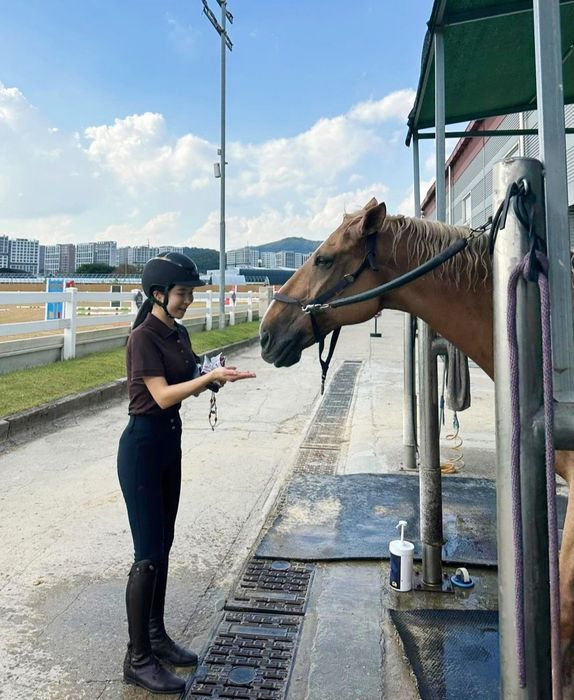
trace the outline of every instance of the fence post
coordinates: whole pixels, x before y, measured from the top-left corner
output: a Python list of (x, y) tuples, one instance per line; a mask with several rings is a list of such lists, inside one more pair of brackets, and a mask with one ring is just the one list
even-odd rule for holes
[(262, 319), (268, 307), (272, 301), (274, 291), (272, 286), (262, 286), (259, 290), (259, 318)]
[(253, 295), (251, 290), (249, 290), (248, 293), (248, 310), (247, 321), (252, 323), (253, 319)]
[(212, 290), (208, 290), (206, 293), (206, 316), (205, 323), (206, 331), (211, 331), (213, 326), (212, 305)]
[(235, 315), (236, 303), (236, 299), (232, 293), (229, 298), (229, 325), (231, 326), (235, 325)]
[(64, 318), (69, 320), (69, 327), (64, 329), (64, 339), (62, 357), (62, 361), (75, 358), (76, 342), (76, 323), (77, 319), (76, 308), (77, 300), (76, 298), (77, 288), (71, 287), (65, 291), (68, 297), (64, 303)]

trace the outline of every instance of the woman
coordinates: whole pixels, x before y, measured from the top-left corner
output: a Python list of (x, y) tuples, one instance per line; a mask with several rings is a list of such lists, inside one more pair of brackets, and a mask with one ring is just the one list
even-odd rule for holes
[(176, 644), (166, 632), (163, 618), (170, 549), (172, 545), (181, 484), (181, 423), (179, 409), (183, 400), (210, 387), (218, 388), (228, 382), (255, 377), (253, 372), (241, 372), (233, 367), (219, 367), (204, 375), (200, 375), (187, 331), (176, 319), (182, 319), (193, 300), (193, 288), (203, 284), (193, 261), (185, 255), (171, 252), (149, 260), (143, 271), (142, 286), (147, 299), (140, 309), (127, 345), (127, 368), (130, 420), (120, 439), (118, 454), (118, 474), (127, 509), (135, 549), (135, 562), (130, 570), (126, 592), (129, 643), (124, 663), (124, 681), (157, 693), (181, 693), (185, 687), (184, 681), (163, 667), (159, 661), (182, 667), (191, 666), (197, 662), (197, 655)]

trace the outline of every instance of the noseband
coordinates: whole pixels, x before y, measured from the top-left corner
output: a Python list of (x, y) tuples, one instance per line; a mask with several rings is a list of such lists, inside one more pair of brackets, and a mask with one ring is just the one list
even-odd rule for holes
[[(361, 293), (332, 301), (328, 301), (338, 295), (350, 285), (354, 283), (360, 274), (368, 267), (373, 271), (379, 270), (375, 265), (376, 243), (376, 233), (371, 235), (367, 239), (367, 251), (360, 265), (354, 273), (344, 275), (340, 281), (311, 301), (304, 302), (279, 292), (273, 294), (273, 299), (288, 304), (295, 304), (299, 306), (302, 312), (310, 316), (315, 341), (319, 344), (319, 358), (322, 370), (321, 394), (323, 394), (326, 376), (329, 366), (339, 335), (341, 327), (334, 330), (332, 334), (327, 359), (322, 359), (325, 337), (320, 331), (315, 316), (317, 312), (365, 301), (382, 295), (387, 292), (404, 286), (436, 268), (462, 251), (475, 236), (472, 230), (468, 237), (458, 239), (439, 254), (412, 270), (388, 282)], [(475, 229), (478, 234), (482, 229)]]
[(331, 337), (327, 358), (322, 358), (324, 347), (325, 335), (321, 333), (315, 315), (317, 311), (328, 308), (332, 306), (326, 302), (339, 294), (345, 289), (356, 281), (358, 277), (365, 269), (369, 268), (373, 271), (378, 271), (375, 265), (376, 243), (376, 234), (368, 236), (366, 253), (359, 267), (352, 273), (345, 274), (341, 280), (311, 301), (304, 302), (279, 292), (273, 294), (273, 299), (288, 304), (297, 304), (304, 313), (310, 316), (315, 342), (319, 343), (319, 359), (322, 371), (321, 388), (321, 396), (324, 392), (324, 385), (330, 362), (340, 333), (341, 327), (334, 330)]

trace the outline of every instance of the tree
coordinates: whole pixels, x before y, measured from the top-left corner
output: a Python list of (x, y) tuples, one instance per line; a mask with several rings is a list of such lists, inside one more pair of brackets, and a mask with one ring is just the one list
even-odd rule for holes
[(90, 264), (83, 264), (77, 267), (76, 273), (85, 274), (100, 274), (105, 275), (109, 274), (113, 271), (114, 267), (101, 263), (92, 263)]
[(200, 273), (205, 273), (209, 269), (219, 269), (219, 255), (218, 251), (211, 249), (192, 247), (184, 247), (183, 251), (187, 255), (192, 258), (197, 266)]
[(122, 264), (112, 270), (116, 276), (141, 276), (143, 266), (137, 266), (125, 264), (126, 265)]

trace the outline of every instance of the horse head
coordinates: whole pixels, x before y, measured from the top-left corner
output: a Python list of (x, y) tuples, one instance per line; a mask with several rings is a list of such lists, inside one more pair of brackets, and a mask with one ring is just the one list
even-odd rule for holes
[(378, 245), (377, 234), (382, 228), (386, 215), (386, 206), (372, 199), (359, 213), (345, 215), (341, 224), (319, 247), (305, 263), (281, 288), (265, 314), (260, 327), (260, 339), (263, 359), (278, 367), (295, 365), (300, 359), (302, 350), (312, 345), (330, 332), (342, 326), (362, 322), (371, 318), (381, 309), (381, 299), (373, 299), (350, 306), (333, 309), (322, 309), (314, 313), (314, 320), (302, 309), (308, 304), (324, 302), (362, 292), (373, 287), (379, 278), (376, 274), (379, 260), (375, 253)]

